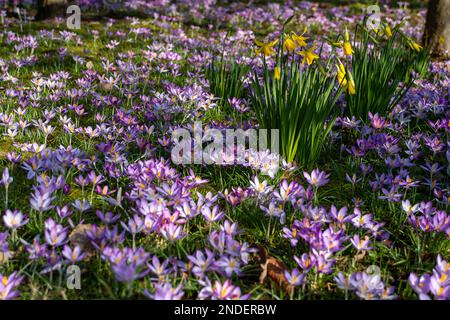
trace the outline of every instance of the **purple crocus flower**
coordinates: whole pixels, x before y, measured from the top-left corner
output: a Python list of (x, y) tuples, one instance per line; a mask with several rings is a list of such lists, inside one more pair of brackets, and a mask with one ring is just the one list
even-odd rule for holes
[(112, 224), (116, 222), (120, 217), (120, 215), (119, 214), (115, 215), (111, 212), (108, 212), (104, 213), (100, 210), (96, 210), (96, 214), (99, 219), (104, 223), (108, 224)]
[(128, 225), (123, 222), (121, 222), (122, 227), (127, 231), (133, 235), (139, 233), (144, 227), (144, 223), (142, 219), (139, 215), (136, 214), (132, 217), (134, 218), (129, 219), (128, 224)]
[(359, 298), (367, 300), (381, 300), (379, 299), (388, 300), (395, 299), (394, 287), (387, 287), (383, 281), (378, 273), (369, 274), (364, 272), (359, 272), (346, 276), (340, 271), (335, 280), (339, 288), (348, 291), (353, 291)]
[(205, 249), (205, 254), (202, 250), (197, 250), (194, 255), (189, 255), (187, 256), (188, 260), (192, 263), (193, 266), (191, 270), (197, 277), (202, 278), (204, 277), (206, 272), (210, 270), (213, 265), (215, 261), (215, 253), (207, 249)]
[(239, 276), (243, 274), (242, 273), (240, 267), (240, 262), (234, 257), (225, 255), (225, 256), (220, 257), (220, 259), (215, 262), (214, 265), (216, 269), (222, 272), (225, 276), (230, 277), (234, 274), (233, 273)]
[(368, 115), (371, 123), (371, 124), (374, 129), (381, 129), (385, 127), (387, 125), (387, 121), (382, 117), (381, 118), (377, 112), (374, 116), (370, 111)]
[(356, 289), (353, 285), (351, 279), (350, 279), (353, 274), (349, 276), (345, 276), (340, 270), (338, 273), (338, 274), (334, 279), (337, 285), (340, 289), (348, 291)]
[(221, 220), (224, 215), (224, 212), (219, 212), (219, 206), (217, 205), (215, 205), (211, 211), (210, 207), (206, 206), (201, 209), (201, 212), (204, 218), (209, 222), (215, 222)]
[(314, 255), (310, 255), (306, 253), (304, 253), (300, 258), (296, 256), (294, 256), (294, 259), (297, 263), (304, 271), (308, 271), (312, 268), (313, 268), (316, 262), (316, 258)]
[(299, 286), (304, 284), (305, 282), (306, 273), (301, 273), (298, 268), (294, 268), (290, 273), (287, 269), (284, 273), (285, 277), (289, 284), (295, 287), (295, 286)]
[(157, 283), (159, 284), (155, 284), (155, 292), (152, 294), (149, 293), (148, 290), (144, 290), (144, 294), (149, 298), (153, 300), (181, 300), (181, 299), (184, 295), (182, 283), (177, 287), (173, 288), (171, 284), (169, 283)]
[(70, 246), (66, 245), (65, 245), (63, 250), (62, 253), (63, 257), (67, 259), (69, 262), (74, 263), (81, 261), (85, 258), (86, 255), (83, 251), (82, 253), (82, 248), (79, 246), (75, 246), (75, 248), (73, 250)]
[(177, 206), (176, 208), (178, 212), (179, 212), (181, 217), (188, 219), (191, 219), (198, 215), (199, 213), (197, 210), (196, 204), (192, 201), (193, 202), (184, 201), (181, 206)]
[(282, 236), (290, 241), (290, 245), (293, 247), (295, 247), (297, 245), (298, 241), (298, 228), (297, 230), (294, 226), (292, 229), (292, 230), (286, 227), (283, 227), (282, 232), (283, 230), (283, 234)]
[(228, 103), (236, 110), (241, 113), (244, 113), (250, 109), (247, 105), (246, 107), (245, 101), (243, 101), (234, 97), (230, 98), (227, 99)]
[(337, 209), (334, 205), (332, 205), (330, 210), (329, 214), (331, 217), (332, 218), (341, 225), (350, 222), (353, 217), (353, 215), (347, 215), (348, 209), (347, 207), (344, 207), (338, 210)]
[(419, 295), (420, 299), (424, 299), (428, 300), (429, 299), (428, 295), (427, 295), (430, 290), (430, 277), (428, 274), (424, 274), (419, 278), (415, 273), (411, 273), (408, 278), (408, 282), (412, 289)]
[(13, 272), (12, 274), (8, 276), (0, 274), (0, 300), (11, 300), (16, 298), (20, 295), (19, 291), (15, 290), (16, 287), (20, 285), (21, 281), (23, 280), (23, 276), (18, 276), (17, 272)]
[(63, 192), (66, 196), (67, 195), (70, 193), (71, 189), (70, 185), (69, 184), (65, 184), (63, 187)]
[(439, 271), (435, 268), (431, 277), (430, 278), (430, 292), (435, 296), (433, 297), (437, 300), (446, 300), (450, 298), (450, 275), (449, 277), (450, 272), (444, 273)]
[(186, 234), (183, 230), (182, 226), (171, 223), (168, 223), (163, 226), (161, 230), (161, 234), (163, 237), (171, 242), (173, 242), (182, 238), (183, 238)]
[(383, 196), (380, 196), (377, 198), (387, 200), (390, 202), (398, 202), (401, 200), (402, 194), (398, 193), (397, 192), (398, 188), (396, 186), (392, 186), (389, 191), (387, 189), (383, 188), (382, 189)]
[(7, 209), (4, 216), (3, 215), (3, 220), (5, 224), (6, 227), (10, 229), (17, 229), (24, 225), (28, 223), (28, 219), (26, 215), (24, 215), (21, 211), (17, 210), (10, 211), (12, 210)]
[(336, 260), (328, 258), (326, 255), (317, 253), (318, 254), (314, 254), (316, 257), (316, 271), (319, 273), (329, 274), (333, 271), (333, 267), (336, 262)]
[(89, 202), (85, 199), (82, 200), (76, 199), (72, 204), (73, 207), (81, 213), (82, 213), (90, 209), (91, 206), (90, 206)]
[(41, 244), (40, 241), (40, 237), (38, 234), (34, 239), (32, 244), (28, 244), (24, 240), (20, 240), (25, 244), (26, 250), (29, 254), (28, 258), (31, 260), (36, 260), (47, 256), (48, 248), (46, 243)]
[(328, 183), (329, 181), (328, 176), (329, 178), (329, 174), (327, 174), (323, 171), (321, 171), (318, 169), (314, 169), (310, 174), (306, 172), (303, 172), (303, 175), (307, 181), (310, 185), (317, 188), (322, 186)]
[(238, 230), (238, 226), (236, 222), (232, 223), (228, 220), (225, 220), (223, 224), (220, 227), (220, 229), (230, 236), (232, 236), (232, 237), (242, 232)]
[(281, 224), (285, 224), (286, 214), (282, 203), (276, 203), (278, 202), (271, 200), (267, 208), (266, 206), (260, 205), (261, 210), (263, 210), (267, 216), (271, 217), (269, 218), (275, 217), (279, 219)]
[(56, 206), (56, 208), (55, 209), (58, 215), (61, 219), (64, 219), (72, 215), (73, 212), (72, 211), (69, 206), (66, 205), (62, 207)]
[(2, 179), (0, 181), (1, 184), (5, 185), (5, 187), (7, 187), (12, 183), (13, 179), (9, 174), (9, 172), (8, 167), (5, 167), (2, 175)]
[(39, 188), (35, 188), (35, 189), (30, 199), (30, 204), (32, 208), (42, 213), (51, 209), (55, 206), (51, 205), (51, 201), (56, 197), (51, 197), (51, 193), (46, 190)]
[(199, 292), (198, 299), (205, 299), (209, 298), (212, 300), (247, 300), (250, 296), (249, 294), (241, 295), (241, 289), (237, 286), (233, 285), (229, 279), (225, 280), (222, 284), (220, 281), (216, 281), (212, 286), (210, 281), (207, 277), (205, 280), (199, 282), (204, 288)]
[(45, 221), (45, 238), (47, 243), (51, 246), (55, 247), (60, 246), (66, 243), (67, 241), (67, 228), (63, 228), (63, 226), (59, 224), (56, 224), (52, 218), (50, 218)]
[(161, 281), (164, 277), (169, 271), (168, 267), (169, 261), (170, 260), (165, 260), (162, 264), (160, 261), (158, 257), (154, 255), (151, 261), (152, 262), (148, 262), (147, 265), (151, 273), (157, 276), (156, 280)]
[(367, 251), (372, 249), (373, 248), (369, 246), (370, 242), (369, 238), (370, 237), (366, 236), (362, 239), (357, 235), (354, 235), (351, 239), (350, 241), (353, 245), (358, 251), (359, 252)]
[(139, 272), (138, 269), (138, 265), (134, 263), (128, 263), (127, 261), (123, 260), (117, 264), (113, 264), (111, 267), (115, 275), (115, 277), (116, 281), (121, 282), (129, 283), (137, 279), (139, 279), (145, 276), (149, 271)]

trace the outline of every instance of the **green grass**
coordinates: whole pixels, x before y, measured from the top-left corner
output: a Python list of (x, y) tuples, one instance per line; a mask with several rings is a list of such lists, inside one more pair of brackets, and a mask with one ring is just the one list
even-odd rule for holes
[[(302, 167), (288, 176), (306, 185), (301, 170), (313, 164), (331, 174), (330, 183), (318, 191), (318, 202), (328, 209), (333, 204), (337, 207), (350, 206), (353, 198), (362, 198), (365, 202), (365, 210), (374, 213), (375, 220), (386, 222), (385, 229), (391, 234), (393, 247), (377, 242), (375, 250), (353, 264), (352, 259), (353, 248), (348, 248), (339, 255), (337, 264), (344, 271), (360, 271), (373, 264), (381, 266), (383, 274), (389, 275), (403, 300), (414, 298), (415, 294), (406, 283), (409, 272), (430, 272), (434, 265), (437, 253), (449, 256), (450, 244), (445, 235), (421, 233), (405, 222), (405, 217), (398, 204), (390, 207), (387, 202), (376, 199), (378, 195), (371, 192), (368, 179), (354, 188), (345, 179), (345, 174), (357, 172), (359, 162), (339, 149), (339, 143), (328, 143), (324, 140), (319, 153), (313, 157), (301, 158)], [(82, 271), (82, 291), (67, 290), (65, 284), (66, 274), (57, 272), (42, 275), (38, 272), (43, 264), (29, 261), (27, 252), (20, 251), (18, 244), (12, 247), (15, 254), (11, 260), (0, 265), (0, 272), (8, 274), (18, 269), (27, 277), (20, 289), (24, 299), (50, 299), (143, 298), (142, 290), (153, 286), (148, 279), (133, 282), (131, 287), (115, 282), (113, 274), (108, 264), (97, 255), (80, 264)], [(269, 253), (287, 264), (289, 268), (298, 267), (292, 257), (308, 251), (308, 247), (303, 243), (293, 249), (281, 235), (282, 225), (266, 218), (252, 198), (233, 208), (221, 198), (220, 202), (230, 219), (237, 222), (244, 232), (239, 239), (253, 245), (261, 245), (269, 249)], [(182, 258), (208, 245), (206, 238), (210, 226), (198, 216), (187, 228), (190, 236), (173, 245), (156, 236), (139, 236), (136, 242), (146, 250), (162, 258), (172, 255)], [(215, 193), (236, 187), (248, 187), (250, 179), (259, 173), (245, 167), (191, 166), (175, 168), (184, 175), (191, 169), (198, 175), (210, 182), (198, 190), (204, 193), (211, 190)], [(75, 87), (75, 79), (83, 74), (70, 57), (60, 61), (57, 55), (57, 49), (65, 44), (60, 41), (45, 43), (39, 39), (39, 47), (34, 54), (40, 57), (47, 51), (51, 57), (32, 66), (19, 69), (11, 68), (10, 75), (21, 79), (25, 86), (30, 82), (32, 72), (38, 71), (47, 76), (60, 70), (68, 71), (73, 76), (67, 81), (70, 88)], [(106, 58), (113, 62), (117, 57), (115, 52), (106, 50), (104, 46), (111, 39), (104, 31), (104, 24), (91, 22), (76, 32), (84, 41), (84, 48), (88, 48), (89, 52), (82, 50), (73, 42), (66, 44), (68, 50), (93, 62), (95, 71), (103, 72), (100, 58)], [(238, 69), (231, 80), (227, 78), (227, 73), (210, 73), (210, 80), (218, 79), (219, 86), (215, 92), (222, 100), (222, 106), (206, 113), (206, 121), (230, 119), (232, 125), (239, 125), (242, 119), (231, 113), (223, 99), (244, 96), (243, 89), (237, 80), (245, 71)], [(134, 87), (140, 94), (151, 95), (155, 91), (162, 90), (165, 80), (170, 80), (181, 86), (192, 82), (186, 73), (198, 71), (185, 61), (191, 53), (186, 54), (182, 44), (175, 43), (174, 51), (182, 54), (182, 76), (175, 78), (152, 70)], [(286, 294), (269, 283), (258, 284), (260, 268), (255, 258), (245, 268), (245, 275), (241, 278), (233, 277), (233, 282), (241, 286), (243, 292), (252, 292), (255, 298), (287, 299)], [(333, 274), (315, 278), (313, 274), (308, 274), (309, 284), (304, 292), (296, 291), (294, 298), (311, 299), (344, 298), (344, 293), (334, 286)], [(9, 167), (14, 179), (9, 191), (9, 208), (29, 208), (29, 195), (33, 181), (27, 181), (25, 172), (17, 167)], [(89, 116), (77, 118), (81, 125), (95, 127), (96, 121), (94, 116), (98, 111), (110, 120), (117, 110), (113, 108), (96, 109), (86, 98), (78, 101), (89, 111)], [(89, 139), (75, 133), (71, 141), (73, 147), (81, 149), (89, 155), (96, 155), (95, 144), (103, 141), (99, 138)], [(42, 233), (37, 212), (27, 211), (31, 221), (27, 227), (20, 231), (20, 236), (30, 243), (36, 234)], [(72, 180), (81, 173), (73, 169), (65, 176), (73, 188), (68, 196), (59, 195), (54, 204), (62, 204), (80, 198), (81, 190)], [(57, 128), (47, 141), (49, 147), (67, 146), (69, 142), (60, 125), (57, 115), (50, 123)], [(121, 41), (119, 51), (123, 53), (131, 50), (140, 54), (154, 39), (131, 38), (131, 42)], [(148, 140), (156, 147), (156, 156), (166, 156), (170, 153), (156, 142), (165, 132), (161, 131), (168, 128), (160, 121), (148, 121), (160, 130)], [(15, 149), (11, 140), (2, 134), (0, 138), (0, 169), (7, 165), (6, 153)], [(33, 34), (42, 29), (55, 28), (55, 33), (64, 28), (40, 22), (24, 25), (24, 34)], [(42, 144), (45, 140), (43, 134), (34, 129), (16, 138), (18, 142), (32, 141)], [(195, 298), (200, 285), (191, 277), (185, 280), (186, 298)], [(0, 94), (1, 112), (9, 113), (17, 107), (14, 99), (6, 99), (3, 90)], [(151, 19), (140, 21), (156, 34), (155, 39), (160, 40), (171, 32), (153, 25)], [(203, 28), (193, 32), (187, 25), (172, 23), (173, 28), (184, 28), (190, 37), (201, 39), (209, 32)], [(322, 85), (322, 81), (315, 82), (316, 77), (320, 78), (319, 70), (300, 81), (313, 94), (313, 84)], [(80, 216), (75, 215), (74, 221), (99, 222), (95, 215), (95, 210), (91, 209)], [(143, 156), (136, 146), (129, 146), (127, 153), (128, 161), (133, 162)], [(132, 111), (133, 99), (128, 99), (114, 88), (112, 94), (123, 100), (122, 107)], [(384, 166), (377, 155), (373, 153), (364, 158), (364, 162), (371, 163), (381, 170)], [(125, 30), (129, 29), (129, 22), (123, 20), (114, 22), (109, 31)], [(301, 219), (300, 213), (294, 214), (289, 208), (285, 226), (291, 226), (294, 219)], [(91, 205), (95, 208), (109, 208), (101, 197), (95, 197)], [(411, 196), (417, 202), (426, 199), (424, 190), (414, 190)], [(271, 89), (282, 92), (285, 87), (276, 88), (270, 75), (266, 69), (267, 84)], [(11, 58), (11, 48), (0, 46), (0, 58)], [(128, 182), (125, 178), (110, 182), (113, 187), (127, 187)], [(40, 110), (28, 108), (27, 119), (38, 118)], [(5, 188), (0, 187), (0, 210), (4, 211)], [(272, 31), (273, 26), (254, 26), (264, 35)], [(355, 134), (351, 132), (340, 137), (343, 141), (350, 142), (355, 140)], [(292, 116), (287, 113), (274, 127), (284, 126)], [(137, 64), (142, 65), (149, 62), (139, 54), (132, 60)], [(173, 123), (189, 122), (180, 114), (173, 116)], [(279, 183), (283, 177), (277, 176), (273, 179), (259, 175), (261, 179), (267, 179), (272, 184)], [(100, 38), (95, 42), (88, 30), (99, 30)], [(420, 126), (413, 126), (412, 131), (423, 131), (431, 129)], [(124, 217), (131, 212), (115, 208), (116, 212)], [(142, 121), (142, 112), (135, 110), (131, 113)], [(57, 101), (57, 105), (66, 105), (72, 101), (65, 99)], [(58, 218), (53, 210), (44, 215)], [(272, 103), (283, 102), (281, 96), (277, 96)], [(124, 244), (131, 247), (131, 240), (128, 236)], [(264, 100), (262, 92), (255, 102)], [(18, 26), (14, 24), (11, 30), (18, 32)], [(308, 103), (303, 106), (311, 109), (314, 104)], [(100, 165), (95, 169), (100, 173), (104, 168)], [(270, 222), (272, 232), (266, 238)], [(41, 95), (46, 96), (49, 90), (44, 89)], [(261, 113), (268, 106), (260, 105)], [(305, 111), (298, 108), (296, 116)], [(320, 99), (317, 95), (306, 100)], [(72, 110), (68, 115), (76, 119)], [(191, 111), (194, 107), (190, 105), (185, 108)], [(234, 86), (226, 87), (230, 80)], [(249, 118), (254, 119), (257, 115), (251, 114)], [(173, 283), (182, 281), (180, 276)], [(89, 187), (84, 193), (91, 194)], [(6, 132), (2, 126), (0, 133)]]

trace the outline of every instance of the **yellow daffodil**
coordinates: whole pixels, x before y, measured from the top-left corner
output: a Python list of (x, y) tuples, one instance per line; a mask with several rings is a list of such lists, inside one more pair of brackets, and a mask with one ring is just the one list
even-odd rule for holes
[(339, 61), (338, 65), (336, 66), (337, 68), (337, 75), (339, 84), (345, 89), (347, 89), (350, 95), (352, 95), (356, 94), (356, 90), (354, 81), (350, 72), (346, 72), (344, 65)]
[(390, 27), (388, 26), (386, 26), (385, 29), (385, 34), (388, 39), (392, 37), (393, 33), (392, 35), (392, 31)]
[(286, 51), (292, 52), (294, 50), (298, 47), (298, 45), (291, 37), (287, 37), (285, 41), (284, 42), (283, 47), (284, 51), (288, 50)]
[(305, 40), (309, 39), (308, 37), (304, 37), (304, 35), (307, 31), (307, 27), (305, 27), (303, 32), (301, 35), (297, 35), (297, 34), (293, 32), (291, 36), (292, 40), (296, 42), (300, 47), (306, 47), (307, 45), (306, 41)]
[(302, 64), (303, 63), (305, 63), (305, 60), (307, 64), (310, 65), (316, 60), (320, 57), (312, 51), (314, 50), (316, 46), (315, 43), (312, 47), (305, 51), (300, 51), (299, 54), (303, 56)]
[(345, 40), (343, 44), (343, 46), (344, 54), (350, 56), (353, 54), (353, 50), (351, 45), (350, 42), (348, 31), (346, 29), (345, 34)]
[(278, 66), (274, 68), (274, 76), (275, 80), (280, 80), (281, 76), (281, 71), (279, 67)]
[(350, 42), (344, 42), (343, 46), (344, 54), (350, 56), (352, 55), (354, 51), (353, 50), (351, 46)]
[(420, 52), (423, 47), (414, 41), (410, 39), (409, 44), (410, 47), (414, 50), (418, 52)]
[(256, 50), (256, 54), (264, 53), (264, 56), (269, 56), (273, 54), (275, 52), (273, 48), (278, 42), (278, 39), (268, 43), (263, 43), (259, 41), (255, 40), (255, 44), (260, 48)]

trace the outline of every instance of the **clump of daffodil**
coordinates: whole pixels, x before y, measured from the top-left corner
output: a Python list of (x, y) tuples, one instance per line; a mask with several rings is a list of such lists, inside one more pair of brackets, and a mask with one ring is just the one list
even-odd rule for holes
[(351, 56), (353, 53), (354, 52), (350, 43), (350, 39), (349, 34), (347, 28), (345, 31), (345, 40), (343, 44), (344, 55)]
[(337, 68), (337, 76), (339, 84), (345, 89), (347, 89), (348, 93), (351, 95), (355, 95), (356, 93), (356, 89), (354, 80), (350, 72), (347, 72), (344, 66), (341, 61), (338, 61)]
[(293, 32), (291, 36), (292, 40), (296, 42), (299, 47), (306, 47), (307, 45), (306, 41), (304, 41), (310, 38), (308, 37), (304, 37), (304, 35), (307, 31), (307, 27), (305, 27), (302, 34), (301, 35), (297, 35), (297, 34)]
[(258, 54), (263, 53), (265, 57), (266, 56), (269, 56), (273, 54), (275, 52), (273, 48), (278, 42), (279, 40), (277, 39), (273, 41), (268, 43), (264, 43), (257, 40), (255, 40), (255, 43), (259, 48), (255, 51), (257, 55)]
[(316, 47), (316, 44), (313, 44), (308, 50), (304, 51), (300, 51), (299, 54), (303, 56), (302, 64), (306, 62), (309, 66), (310, 65), (316, 60), (320, 57), (319, 56), (313, 52)]
[(408, 43), (411, 48), (412, 49), (418, 52), (420, 52), (423, 47), (411, 39), (409, 37), (408, 42)]
[(279, 68), (278, 66), (274, 68), (274, 79), (276, 80), (280, 80), (281, 76), (281, 71), (280, 66)]

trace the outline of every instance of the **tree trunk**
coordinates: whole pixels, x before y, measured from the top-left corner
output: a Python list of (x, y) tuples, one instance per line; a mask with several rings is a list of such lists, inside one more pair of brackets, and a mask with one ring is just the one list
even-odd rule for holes
[(35, 18), (37, 20), (42, 20), (61, 15), (63, 16), (66, 14), (67, 4), (67, 0), (38, 0), (38, 10), (37, 14)]
[(446, 59), (450, 59), (450, 0), (430, 0), (428, 6), (427, 16), (423, 39), (423, 43), (426, 45), (430, 45), (433, 56), (442, 57)]

